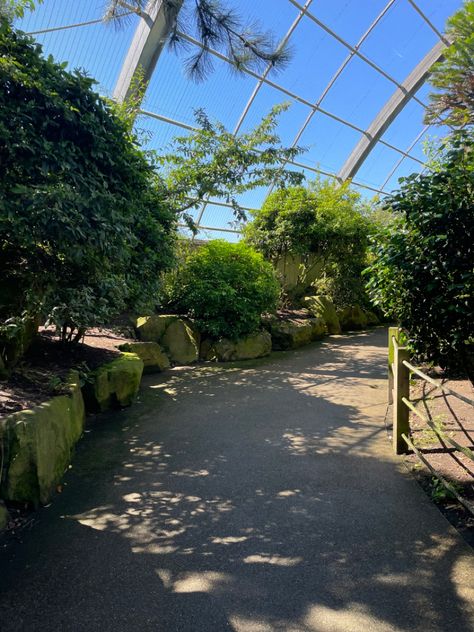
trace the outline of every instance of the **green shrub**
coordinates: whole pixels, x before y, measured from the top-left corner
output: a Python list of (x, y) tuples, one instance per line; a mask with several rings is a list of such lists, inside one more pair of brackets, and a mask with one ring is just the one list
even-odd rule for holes
[(275, 309), (279, 289), (272, 267), (261, 255), (243, 243), (233, 244), (220, 240), (216, 240), (207, 243), (191, 252), (177, 271), (170, 278), (167, 288), (167, 307), (193, 318), (201, 331), (214, 338), (225, 337), (235, 339), (253, 332), (259, 327), (261, 313)]
[(5, 19), (0, 19), (0, 160), (3, 169), (0, 184), (0, 268), (2, 272), (0, 295), (0, 321), (41, 310), (62, 330), (64, 339), (75, 339), (84, 328), (104, 323), (125, 308), (139, 308), (157, 294), (160, 273), (172, 260), (176, 216), (164, 200), (164, 186), (124, 120), (93, 89), (94, 81), (77, 72), (67, 72), (64, 66), (42, 57), (40, 46), (23, 33), (15, 31)]
[(444, 367), (455, 369), (468, 363), (468, 350), (474, 339), (474, 130), (454, 134), (444, 153), (439, 157), (435, 170), (423, 175), (415, 174), (402, 180), (400, 189), (384, 203), (399, 215), (394, 222), (378, 236), (372, 248), (372, 262), (366, 273), (370, 275), (368, 288), (374, 302), (382, 308), (386, 315), (398, 321), (408, 332), (410, 345), (417, 354)]
[(304, 276), (306, 268), (316, 261), (321, 271), (316, 290), (327, 295), (340, 307), (366, 300), (361, 274), (366, 265), (366, 254), (370, 221), (361, 214), (365, 209), (357, 192), (353, 191), (348, 183), (341, 185), (325, 180), (317, 180), (306, 187), (299, 186), (278, 190), (269, 196), (260, 210), (254, 213), (253, 221), (245, 227), (245, 240), (273, 263), (288, 255), (299, 255), (302, 259), (301, 285), (304, 292)]

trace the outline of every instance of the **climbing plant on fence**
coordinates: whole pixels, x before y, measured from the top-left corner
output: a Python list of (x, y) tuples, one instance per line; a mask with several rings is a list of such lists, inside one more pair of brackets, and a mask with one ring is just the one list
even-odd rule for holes
[(389, 316), (397, 320), (408, 332), (410, 345), (418, 354), (445, 367), (456, 368), (467, 363), (474, 339), (474, 132), (466, 130), (453, 135), (448, 141), (434, 171), (402, 179), (400, 189), (385, 201), (385, 205), (395, 211), (397, 217), (389, 227), (379, 233), (372, 246), (373, 260), (367, 272), (369, 276), (368, 288), (373, 300)]
[(94, 81), (77, 72), (70, 73), (61, 65), (42, 57), (40, 46), (1, 19), (0, 24), (0, 162), (3, 168), (0, 183), (0, 267), (2, 271), (0, 317), (3, 321), (29, 313), (46, 313), (62, 331), (64, 339), (74, 339), (85, 327), (101, 324), (125, 307), (135, 307), (142, 299), (156, 295), (160, 271), (171, 262), (176, 214), (163, 202), (164, 188), (153, 167), (139, 147), (129, 127), (94, 90)]

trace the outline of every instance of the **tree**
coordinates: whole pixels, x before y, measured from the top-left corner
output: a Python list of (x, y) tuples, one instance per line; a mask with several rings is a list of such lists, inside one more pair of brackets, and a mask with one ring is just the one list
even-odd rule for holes
[(430, 103), (424, 120), (428, 123), (446, 124), (456, 127), (474, 124), (474, 0), (467, 0), (463, 7), (448, 20), (446, 34), (453, 43), (446, 49), (443, 60), (433, 67), (430, 83), (438, 90), (430, 95)]
[[(204, 47), (186, 59), (185, 67), (189, 76), (196, 80), (203, 80), (213, 69), (213, 57), (209, 52), (209, 48), (215, 48), (228, 57), (237, 71), (241, 71), (246, 67), (260, 73), (268, 66), (283, 68), (289, 60), (289, 50), (287, 46), (276, 46), (271, 33), (262, 30), (258, 24), (249, 24), (235, 11), (219, 0), (192, 0), (181, 9), (182, 0), (163, 0), (163, 6), (171, 22), (171, 29), (168, 42), (172, 48), (188, 48), (186, 41), (181, 37), (180, 32), (189, 32), (196, 33)], [(104, 17), (106, 21), (122, 22), (131, 11), (143, 16), (150, 0), (109, 0)], [(151, 0), (156, 3), (162, 0)], [(192, 3), (193, 9), (189, 8)]]
[[(316, 180), (306, 187), (300, 186), (274, 192), (267, 199), (260, 210), (254, 213), (253, 220), (244, 229), (245, 240), (274, 263), (288, 255), (299, 255), (303, 262), (303, 277), (310, 276), (311, 268), (317, 266), (322, 279), (321, 288), (340, 306), (363, 302), (363, 288), (360, 274), (366, 263), (366, 249), (370, 222), (362, 214), (364, 207), (359, 194), (352, 190), (349, 183), (340, 184), (327, 180)], [(300, 283), (304, 291), (304, 278)]]
[(86, 327), (102, 324), (125, 308), (137, 308), (154, 299), (158, 290), (160, 272), (172, 262), (176, 220), (175, 211), (166, 203), (164, 186), (153, 164), (139, 147), (129, 125), (94, 90), (93, 80), (42, 57), (40, 46), (0, 19), (0, 162), (2, 166), (0, 185), (0, 268), (2, 272), (0, 294), (0, 318), (9, 332), (12, 318), (41, 313), (49, 316), (66, 340), (78, 340)]
[(455, 369), (468, 365), (468, 352), (474, 341), (474, 131), (466, 130), (455, 133), (446, 144), (437, 169), (424, 175), (415, 174), (401, 180), (401, 188), (384, 202), (397, 214), (393, 223), (379, 234), (372, 247), (372, 262), (367, 272), (369, 276), (368, 289), (374, 303), (380, 306), (387, 316), (395, 319), (407, 332), (409, 344), (418, 355), (445, 368)]
[(210, 121), (203, 110), (196, 110), (196, 121), (199, 127), (188, 135), (174, 139), (170, 152), (159, 158), (167, 189), (167, 200), (193, 228), (193, 220), (189, 213), (190, 209), (197, 208), (209, 197), (224, 198), (231, 204), (238, 222), (247, 218), (236, 197), (247, 191), (275, 182), (277, 186), (295, 185), (305, 179), (303, 174), (283, 168), (286, 163), (302, 152), (301, 148), (286, 148), (279, 146), (280, 140), (275, 131), (279, 114), (289, 106), (285, 104), (274, 107), (268, 115), (250, 132), (235, 135), (225, 129), (221, 123)]
[(34, 10), (37, 4), (41, 4), (44, 0), (0, 0), (0, 16), (9, 20), (13, 20), (15, 18), (23, 18), (25, 10)]

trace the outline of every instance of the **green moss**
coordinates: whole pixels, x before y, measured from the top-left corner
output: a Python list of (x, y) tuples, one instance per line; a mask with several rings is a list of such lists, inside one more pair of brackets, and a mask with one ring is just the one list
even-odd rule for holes
[(130, 405), (138, 392), (144, 367), (143, 361), (134, 353), (122, 353), (121, 357), (96, 369), (91, 375), (91, 382), (85, 385), (83, 390), (87, 408), (90, 412), (103, 412), (114, 407), (124, 407)]

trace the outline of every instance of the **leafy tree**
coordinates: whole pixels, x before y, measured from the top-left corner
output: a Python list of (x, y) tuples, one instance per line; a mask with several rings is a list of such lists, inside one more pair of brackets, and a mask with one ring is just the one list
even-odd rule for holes
[(438, 91), (430, 95), (431, 101), (426, 116), (426, 123), (444, 123), (456, 127), (474, 123), (474, 0), (467, 0), (463, 7), (449, 19), (446, 31), (448, 37), (453, 43), (446, 49), (443, 60), (434, 66), (430, 81)]
[(0, 20), (0, 162), (2, 166), (0, 185), (0, 257), (1, 279), (0, 318), (9, 323), (9, 318), (41, 312), (48, 314), (61, 331), (63, 339), (78, 340), (85, 327), (103, 323), (125, 308), (136, 307), (157, 294), (160, 272), (172, 262), (176, 215), (164, 200), (164, 187), (153, 166), (139, 147), (128, 123), (120, 118), (93, 90), (94, 81), (76, 72), (71, 74), (63, 66), (41, 56), (41, 47), (23, 34), (15, 31), (5, 20)]
[(368, 288), (373, 300), (388, 316), (397, 320), (408, 333), (409, 344), (419, 355), (448, 369), (467, 365), (468, 351), (474, 340), (474, 153), (474, 134), (472, 130), (456, 133), (447, 143), (439, 166), (435, 171), (422, 175), (414, 175), (401, 180), (401, 188), (384, 202), (397, 214), (392, 225), (381, 232), (372, 247), (373, 259), (368, 271), (369, 277)]
[[(249, 24), (235, 11), (220, 0), (195, 0), (186, 3), (182, 9), (183, 0), (163, 0), (163, 7), (171, 26), (169, 45), (174, 48), (189, 48), (186, 40), (181, 37), (180, 32), (197, 34), (204, 47), (187, 57), (185, 67), (189, 76), (196, 80), (203, 80), (213, 69), (213, 57), (209, 52), (209, 48), (214, 48), (229, 58), (237, 71), (242, 71), (245, 67), (260, 73), (268, 66), (283, 68), (290, 59), (288, 46), (276, 46), (271, 33), (262, 30), (258, 24)], [(131, 12), (144, 16), (149, 0), (109, 0), (104, 17), (106, 21), (122, 22)]]
[(282, 187), (299, 183), (304, 179), (304, 174), (283, 168), (286, 163), (302, 152), (300, 148), (285, 148), (279, 146), (280, 139), (275, 132), (278, 115), (287, 108), (287, 103), (274, 107), (268, 115), (250, 132), (234, 135), (218, 122), (211, 122), (203, 110), (196, 110), (196, 120), (199, 127), (188, 135), (175, 138), (172, 144), (171, 151), (159, 159), (161, 164), (168, 192), (167, 200), (180, 212), (189, 225), (193, 227), (190, 209), (197, 208), (209, 197), (224, 198), (232, 205), (237, 220), (247, 219), (237, 200), (238, 195), (255, 188), (268, 185), (273, 182)]
[(271, 265), (265, 261), (261, 255), (243, 243), (233, 244), (220, 240), (215, 240), (195, 249), (189, 253), (180, 267), (170, 277), (167, 286), (167, 295), (163, 302), (167, 307), (193, 318), (201, 331), (214, 338), (224, 337), (235, 339), (253, 332), (259, 327), (261, 313), (275, 309), (279, 289), (277, 281)]
[(327, 180), (317, 180), (306, 187), (300, 186), (274, 192), (267, 199), (260, 210), (255, 213), (252, 221), (244, 229), (245, 240), (274, 262), (288, 255), (300, 255), (303, 260), (319, 266), (321, 270), (320, 288), (341, 306), (363, 302), (364, 296), (360, 275), (366, 264), (365, 259), (370, 222), (362, 214), (364, 206), (358, 193), (352, 190), (349, 183), (340, 184)]
[(25, 10), (34, 10), (37, 4), (41, 4), (44, 0), (0, 0), (0, 16), (9, 20), (13, 20), (15, 18), (21, 18), (24, 16)]

